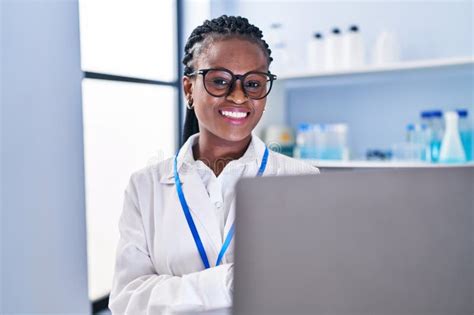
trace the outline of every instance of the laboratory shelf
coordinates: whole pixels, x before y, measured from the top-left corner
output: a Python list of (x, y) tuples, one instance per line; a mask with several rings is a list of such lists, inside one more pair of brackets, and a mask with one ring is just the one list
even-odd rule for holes
[(354, 83), (354, 79), (367, 80), (375, 79), (380, 80), (380, 77), (395, 77), (413, 74), (426, 74), (430, 76), (438, 74), (445, 75), (450, 73), (457, 74), (467, 74), (472, 75), (474, 68), (474, 56), (442, 59), (407, 61), (392, 64), (384, 66), (367, 66), (349, 70), (314, 72), (308, 72), (286, 73), (278, 76), (278, 80), (293, 85), (301, 87), (302, 82), (308, 85), (334, 83), (348, 79)]
[(397, 161), (376, 161), (354, 160), (349, 161), (331, 160), (317, 160), (303, 159), (301, 160), (319, 168), (435, 168), (458, 167), (474, 167), (474, 162), (470, 162), (457, 164), (429, 163), (425, 162)]

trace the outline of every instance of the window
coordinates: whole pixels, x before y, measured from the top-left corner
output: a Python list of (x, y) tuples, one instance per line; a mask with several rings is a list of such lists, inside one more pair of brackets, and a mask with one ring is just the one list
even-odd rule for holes
[(169, 82), (175, 82), (177, 75), (177, 45), (176, 0), (81, 0), (80, 4), (81, 40), (81, 59), (82, 69), (85, 71)]
[(179, 41), (181, 0), (80, 0), (81, 65), (85, 75), (83, 82), (83, 109), (86, 206), (88, 247), (89, 298), (93, 301), (97, 301), (109, 295), (112, 283), (115, 261), (115, 253), (119, 237), (118, 222), (122, 210), (124, 191), (133, 172), (173, 155), (176, 151), (180, 135), (180, 83), (178, 79), (180, 73), (177, 52), (181, 51)]

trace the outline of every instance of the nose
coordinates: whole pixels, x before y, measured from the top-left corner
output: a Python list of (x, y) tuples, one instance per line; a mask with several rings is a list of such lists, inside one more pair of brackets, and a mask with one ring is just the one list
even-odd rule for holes
[(226, 98), (231, 101), (237, 104), (241, 104), (247, 101), (248, 97), (245, 92), (242, 85), (242, 81), (240, 79), (236, 79), (234, 82), (233, 86), (230, 87), (230, 90)]

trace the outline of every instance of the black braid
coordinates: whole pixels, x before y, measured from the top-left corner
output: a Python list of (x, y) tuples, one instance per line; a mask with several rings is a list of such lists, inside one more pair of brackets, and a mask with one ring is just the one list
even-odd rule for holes
[[(246, 18), (238, 16), (231, 16), (223, 15), (219, 17), (211, 20), (206, 20), (202, 25), (195, 28), (187, 40), (185, 47), (185, 55), (183, 59), (184, 69), (184, 75), (188, 75), (194, 71), (193, 64), (197, 57), (206, 47), (207, 39), (225, 39), (233, 37), (243, 38), (259, 45), (267, 58), (268, 67), (272, 61), (271, 51), (268, 45), (263, 38), (263, 35), (260, 29), (249, 22)], [(183, 144), (192, 135), (199, 132), (198, 122), (194, 110), (187, 109), (183, 135)], [(202, 46), (198, 44), (203, 44)]]
[(197, 118), (194, 110), (192, 109), (186, 108), (186, 112), (183, 135), (183, 145), (187, 140), (188, 138), (194, 134), (199, 132), (199, 127)]

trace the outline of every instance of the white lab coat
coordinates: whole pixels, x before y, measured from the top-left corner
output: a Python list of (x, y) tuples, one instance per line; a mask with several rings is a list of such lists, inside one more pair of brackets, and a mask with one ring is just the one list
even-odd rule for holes
[[(113, 314), (161, 314), (209, 310), (230, 307), (232, 303), (231, 291), (229, 284), (233, 275), (231, 271), (233, 264), (233, 246), (229, 247), (220, 266), (214, 267), (223, 239), (222, 235), (227, 235), (235, 216), (234, 211), (230, 211), (223, 232), (219, 230), (219, 224), (213, 209), (214, 205), (210, 202), (208, 193), (197, 172), (187, 168), (183, 162), (185, 153), (192, 144), (190, 138), (180, 151), (178, 158), (178, 168), (184, 194), (211, 265), (210, 269), (205, 270), (179, 201), (174, 181), (172, 158), (134, 173), (125, 192), (124, 206), (119, 225), (120, 237), (117, 253), (114, 280), (110, 298), (109, 307)], [(317, 169), (306, 163), (270, 151), (267, 166), (263, 176), (318, 173)], [(255, 176), (265, 149), (264, 143), (257, 137), (253, 135), (251, 144), (255, 147), (255, 159), (246, 165), (243, 176)]]

